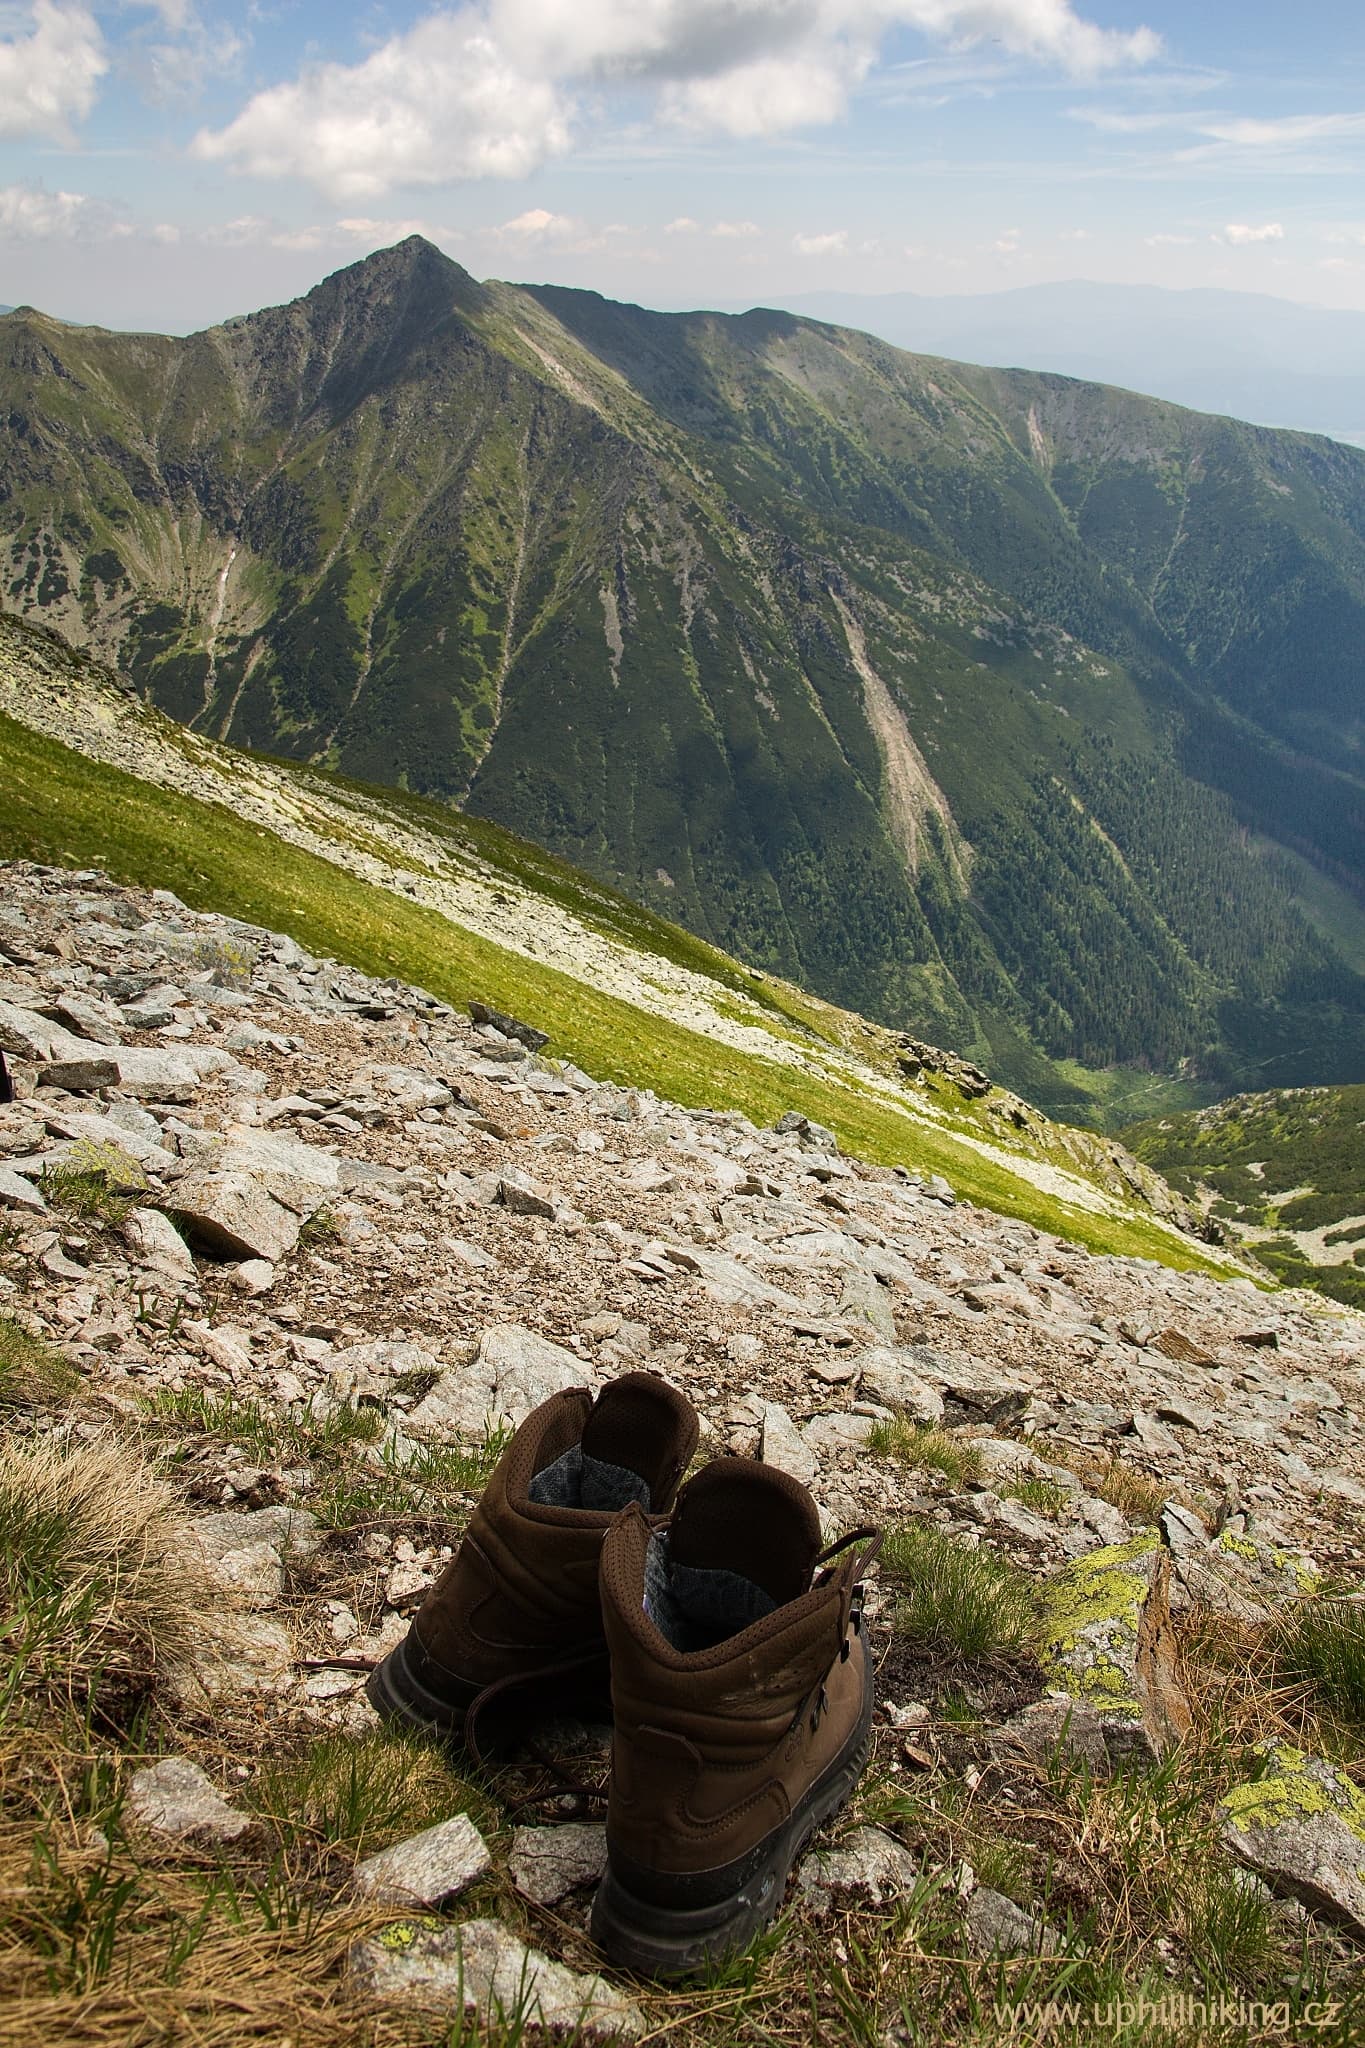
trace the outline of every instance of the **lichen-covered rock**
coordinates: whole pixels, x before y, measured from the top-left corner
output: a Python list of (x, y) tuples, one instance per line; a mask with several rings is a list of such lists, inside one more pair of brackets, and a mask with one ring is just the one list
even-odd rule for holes
[(1155, 1531), (1147, 1531), (1129, 1543), (1104, 1547), (1073, 1563), (1050, 1584), (1045, 1601), (1043, 1664), (1055, 1688), (1085, 1702), (1097, 1712), (1111, 1758), (1135, 1754), (1157, 1759), (1191, 1726), (1190, 1710), (1178, 1680), (1169, 1602), (1169, 1557)]
[(1296, 1599), (1315, 1594), (1321, 1583), (1317, 1567), (1307, 1555), (1284, 1549), (1237, 1530), (1224, 1530), (1202, 1553), (1180, 1557), (1177, 1568), (1179, 1579), (1193, 1601), (1252, 1625), (1262, 1625), (1275, 1610)]
[(1267, 1881), (1274, 1890), (1345, 1926), (1356, 1939), (1365, 1940), (1365, 1796), (1345, 1774), (1324, 1760), (1280, 1743), (1263, 1748), (1259, 1774), (1234, 1788), (1220, 1805), (1222, 1840), (1238, 1860)]
[(483, 1919), (450, 1925), (433, 1920), (402, 1921), (357, 1944), (350, 1953), (350, 1973), (354, 1986), (374, 2001), (454, 2018), (463, 2011), (497, 2027), (571, 2037), (576, 2041), (638, 2038), (646, 2026), (639, 2008), (600, 1977), (580, 1975), (523, 1944), (497, 1920)]

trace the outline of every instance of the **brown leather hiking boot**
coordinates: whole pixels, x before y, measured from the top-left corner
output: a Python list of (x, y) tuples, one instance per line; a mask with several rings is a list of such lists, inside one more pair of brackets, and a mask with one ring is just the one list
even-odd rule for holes
[(422, 1604), (407, 1636), (370, 1675), (366, 1693), (381, 1717), (476, 1742), (474, 1724), (484, 1705), (541, 1678), (582, 1679), (584, 1694), (606, 1700), (606, 1656), (598, 1589), (601, 1544), (615, 1514), (628, 1502), (637, 1503), (644, 1525), (667, 1510), (697, 1443), (698, 1420), (686, 1399), (655, 1375), (636, 1371), (613, 1382), (594, 1400), (585, 1389), (553, 1395), (528, 1417), (505, 1450), (471, 1518), (458, 1552)]
[[(745, 1945), (776, 1915), (792, 1865), (809, 1835), (848, 1799), (868, 1758), (873, 1704), (872, 1666), (862, 1634), (858, 1579), (881, 1539), (865, 1529), (822, 1556), (818, 1516), (806, 1489), (774, 1467), (741, 1458), (713, 1462), (684, 1487), (669, 1527), (656, 1530), (635, 1507), (618, 1516), (603, 1547), (601, 1578), (615, 1726), (607, 1831), (609, 1864), (592, 1910), (592, 1936), (613, 1962), (646, 1976), (683, 1978)], [(828, 1560), (861, 1538), (861, 1548), (835, 1565)]]

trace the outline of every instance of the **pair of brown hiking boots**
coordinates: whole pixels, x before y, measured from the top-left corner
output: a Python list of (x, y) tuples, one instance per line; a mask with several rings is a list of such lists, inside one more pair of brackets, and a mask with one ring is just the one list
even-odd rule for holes
[(608, 1866), (593, 1907), (593, 1938), (615, 1963), (645, 1976), (685, 1978), (745, 1946), (778, 1912), (790, 1868), (809, 1834), (847, 1800), (868, 1758), (873, 1700), (872, 1667), (862, 1632), (858, 1579), (876, 1544), (851, 1538), (822, 1553), (818, 1515), (807, 1491), (779, 1469), (739, 1457), (714, 1461), (677, 1490), (699, 1436), (692, 1406), (657, 1376), (634, 1372), (609, 1385), (595, 1402), (585, 1390), (556, 1394), (527, 1418), (501, 1458), (451, 1565), (423, 1603), (408, 1635), (370, 1676), (368, 1697), (384, 1718), (469, 1740), (531, 1696), (553, 1711), (608, 1690), (615, 1727), (607, 1823)]

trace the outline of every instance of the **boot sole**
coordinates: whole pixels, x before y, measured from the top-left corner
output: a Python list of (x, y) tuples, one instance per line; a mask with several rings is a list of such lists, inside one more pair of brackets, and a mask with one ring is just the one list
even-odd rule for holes
[(843, 1808), (851, 1796), (870, 1758), (874, 1695), (870, 1662), (861, 1714), (843, 1748), (792, 1813), (788, 1821), (761, 1844), (745, 1881), (728, 1897), (699, 1909), (668, 1908), (635, 1896), (613, 1871), (610, 1858), (592, 1907), (591, 1934), (595, 1943), (617, 1967), (644, 1978), (669, 1981), (694, 1977), (748, 1947), (779, 1912), (791, 1870), (814, 1832)]
[(425, 1687), (414, 1673), (408, 1653), (409, 1638), (405, 1637), (368, 1676), (365, 1691), (371, 1705), (384, 1722), (438, 1737), (458, 1738), (463, 1730), (466, 1707), (455, 1705)]

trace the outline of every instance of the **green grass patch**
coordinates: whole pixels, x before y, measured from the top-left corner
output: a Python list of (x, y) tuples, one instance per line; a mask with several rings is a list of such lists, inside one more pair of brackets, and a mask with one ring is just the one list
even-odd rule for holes
[(904, 1417), (875, 1421), (867, 1439), (869, 1451), (900, 1463), (937, 1470), (958, 1487), (981, 1476), (980, 1457), (970, 1440), (961, 1440), (937, 1426), (912, 1423)]
[(383, 1413), (374, 1406), (358, 1406), (348, 1401), (322, 1403), (312, 1398), (295, 1409), (274, 1409), (248, 1397), (191, 1385), (179, 1389), (159, 1388), (147, 1401), (148, 1410), (157, 1420), (180, 1429), (217, 1436), (238, 1445), (269, 1461), (297, 1457), (309, 1460), (341, 1459), (357, 1447), (373, 1446), (383, 1436), (386, 1425)]
[(1014, 1499), (1031, 1511), (1048, 1519), (1057, 1520), (1064, 1511), (1071, 1497), (1066, 1488), (1054, 1481), (1035, 1475), (1029, 1475), (1001, 1489), (1002, 1496)]
[(1286, 1612), (1275, 1629), (1274, 1642), (1278, 1666), (1286, 1676), (1311, 1684), (1318, 1703), (1346, 1721), (1365, 1726), (1365, 1604), (1352, 1600), (1317, 1600), (1300, 1602)]
[(979, 1659), (1026, 1655), (1036, 1640), (1038, 1622), (1036, 1601), (1029, 1579), (985, 1547), (970, 1549), (933, 1527), (908, 1522), (889, 1532), (881, 1553), (883, 1568), (903, 1596), (896, 1615), (896, 1628), (902, 1639), (915, 1646)]
[(120, 1228), (135, 1205), (136, 1195), (147, 1187), (147, 1177), (141, 1166), (117, 1145), (81, 1140), (62, 1158), (44, 1169), (40, 1185), (51, 1207), (80, 1220), (111, 1229)]
[(364, 1527), (401, 1519), (430, 1519), (450, 1522), (463, 1512), (465, 1498), (482, 1492), (509, 1438), (509, 1432), (489, 1429), (482, 1444), (405, 1444), (400, 1452), (390, 1439), (377, 1462), (340, 1471), (327, 1480), (312, 1506), (323, 1524), (339, 1529)]
[(330, 1851), (349, 1852), (357, 1861), (464, 1811), (483, 1832), (498, 1826), (498, 1808), (453, 1768), (446, 1750), (421, 1738), (385, 1729), (362, 1737), (328, 1736), (312, 1741), (303, 1753), (264, 1760), (252, 1790), (252, 1805), (286, 1837), (309, 1836)]

